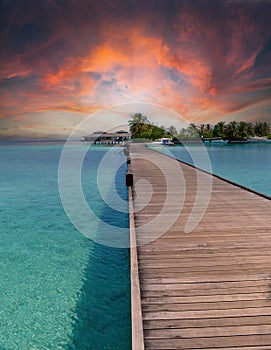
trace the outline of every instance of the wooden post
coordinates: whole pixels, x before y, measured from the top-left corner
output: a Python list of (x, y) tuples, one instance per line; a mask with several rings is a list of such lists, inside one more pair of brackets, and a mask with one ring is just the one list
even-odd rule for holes
[(128, 187), (132, 187), (133, 185), (133, 174), (131, 173), (126, 173), (126, 186)]

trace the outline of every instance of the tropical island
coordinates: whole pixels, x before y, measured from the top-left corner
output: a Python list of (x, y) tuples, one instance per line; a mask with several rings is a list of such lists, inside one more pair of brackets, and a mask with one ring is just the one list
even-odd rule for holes
[(134, 113), (129, 121), (129, 129), (132, 139), (140, 139), (152, 141), (163, 138), (171, 138), (174, 143), (178, 143), (178, 141), (195, 141), (201, 139), (205, 141), (220, 140), (231, 142), (246, 142), (249, 140), (271, 140), (271, 130), (270, 125), (266, 122), (258, 122), (254, 123), (241, 121), (240, 122), (232, 121), (228, 123), (221, 121), (214, 125), (208, 124), (199, 124), (199, 125), (191, 123), (187, 128), (183, 128), (178, 131), (175, 126), (172, 125), (167, 128), (161, 125), (156, 125), (149, 121), (148, 117), (141, 113)]

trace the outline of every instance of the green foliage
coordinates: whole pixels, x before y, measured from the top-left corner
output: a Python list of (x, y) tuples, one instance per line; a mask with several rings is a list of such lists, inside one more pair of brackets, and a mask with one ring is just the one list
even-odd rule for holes
[(271, 133), (270, 126), (265, 122), (258, 122), (254, 124), (252, 123), (241, 121), (240, 122), (232, 121), (227, 124), (223, 120), (213, 126), (209, 124), (199, 124), (201, 125), (191, 124), (186, 128), (181, 129), (178, 134), (176, 127), (172, 125), (165, 129), (165, 127), (152, 124), (144, 114), (140, 113), (134, 113), (129, 121), (129, 128), (133, 138), (152, 140), (160, 139), (164, 137), (173, 137), (173, 139), (178, 140), (196, 141), (202, 138), (222, 138), (223, 140), (236, 141), (241, 141), (245, 140), (249, 137), (258, 136), (271, 138)]
[(213, 132), (212, 128), (210, 124), (200, 124), (199, 126), (195, 126), (195, 128), (197, 131), (200, 137), (207, 138), (213, 137)]
[(227, 124), (223, 121), (216, 123), (212, 128), (209, 124), (202, 124), (195, 127), (201, 137), (206, 138), (214, 138), (219, 137), (224, 140), (237, 141), (241, 141), (245, 140), (249, 137), (257, 136), (266, 137), (270, 134), (270, 126), (265, 122), (259, 122), (255, 124), (247, 122), (241, 121), (240, 122), (232, 121)]
[(172, 136), (176, 136), (178, 134), (177, 130), (175, 126), (171, 125), (167, 130), (168, 134)]
[(197, 141), (201, 140), (201, 134), (198, 127), (194, 124), (190, 124), (187, 128), (182, 128), (179, 133), (178, 132), (177, 139), (180, 141)]
[(270, 126), (265, 122), (257, 122), (254, 127), (255, 133), (258, 136), (266, 136), (270, 134)]
[(238, 123), (235, 121), (231, 121), (226, 127), (226, 129), (227, 139), (233, 141), (241, 140), (240, 133), (239, 135)]
[(214, 126), (213, 131), (213, 137), (221, 137), (222, 139), (226, 139), (226, 129), (225, 122), (222, 121), (218, 123)]
[(129, 121), (129, 128), (133, 139), (136, 138), (152, 140), (159, 139), (163, 137), (170, 137), (163, 126), (157, 126), (151, 123), (145, 115), (141, 113), (137, 113), (133, 115)]
[(129, 125), (144, 123), (143, 124), (149, 123), (148, 119), (146, 118), (148, 117), (141, 113), (136, 113), (134, 114), (133, 114), (131, 119), (128, 121)]
[(149, 125), (149, 122), (147, 118), (144, 114), (140, 113), (135, 113), (132, 117), (128, 122), (129, 124), (129, 128), (133, 138), (138, 137), (135, 135), (138, 135), (146, 132), (148, 128), (147, 125)]

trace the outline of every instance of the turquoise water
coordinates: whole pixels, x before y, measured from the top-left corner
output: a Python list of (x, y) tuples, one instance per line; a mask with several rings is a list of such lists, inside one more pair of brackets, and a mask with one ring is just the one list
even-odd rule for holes
[[(86, 350), (113, 349), (126, 350), (131, 348), (129, 250), (125, 249), (112, 248), (100, 245), (86, 238), (73, 227), (63, 209), (58, 190), (58, 163), (63, 145), (58, 144), (19, 143), (0, 145), (0, 162), (1, 166), (0, 181), (1, 191), (0, 214), (0, 236), (1, 240), (0, 253), (0, 349), (11, 350), (34, 350), (53, 349)], [(118, 224), (122, 227), (128, 227), (128, 216), (124, 213), (109, 211), (107, 206), (99, 196), (97, 189), (96, 171), (101, 159), (108, 149), (104, 147), (96, 147), (89, 150), (82, 168), (82, 183), (87, 199), (89, 193), (95, 193), (95, 208), (97, 216), (112, 224)], [(124, 185), (126, 166), (119, 168), (117, 176), (112, 175), (111, 180), (115, 185), (120, 196), (127, 201), (127, 190)]]
[(271, 144), (267, 143), (252, 144), (209, 144), (207, 143), (203, 145), (193, 145), (177, 146), (170, 148), (163, 146), (154, 146), (155, 149), (165, 153), (166, 152), (170, 151), (173, 157), (191, 164), (195, 163), (191, 157), (190, 153), (197, 155), (197, 159), (202, 157), (203, 160), (200, 164), (200, 168), (209, 171), (208, 163), (204, 161), (204, 157), (207, 150), (211, 165), (211, 169), (212, 173), (258, 192), (271, 196)]
[[(127, 350), (131, 348), (129, 249), (112, 248), (100, 245), (88, 239), (75, 229), (69, 220), (62, 206), (58, 190), (58, 164), (63, 144), (20, 143), (0, 145), (0, 186), (1, 190), (0, 213), (0, 350), (41, 350), (45, 349), (86, 350), (114, 349)], [(211, 161), (213, 173), (271, 196), (271, 145), (259, 144), (206, 146)], [(118, 227), (128, 227), (128, 214), (113, 210), (101, 199), (97, 186), (97, 168), (109, 148), (98, 146), (89, 149), (82, 167), (82, 184), (86, 200), (100, 219)], [(107, 179), (114, 184), (121, 198), (127, 201), (127, 191), (125, 185), (126, 166), (124, 163), (115, 176), (109, 174)], [(189, 163), (193, 162), (187, 149), (177, 146), (169, 149), (174, 157)], [(198, 146), (190, 146), (201, 155), (203, 148)], [(114, 150), (120, 157), (120, 147)], [(161, 152), (166, 148), (156, 146)], [(97, 230), (96, 235), (103, 235), (101, 231)]]

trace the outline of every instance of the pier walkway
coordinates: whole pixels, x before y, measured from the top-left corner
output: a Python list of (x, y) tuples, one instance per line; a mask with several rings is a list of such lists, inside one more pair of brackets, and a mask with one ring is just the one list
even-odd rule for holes
[[(138, 246), (137, 250), (138, 268), (143, 326), (144, 347), (148, 349), (225, 350), (271, 350), (271, 201), (256, 194), (245, 190), (205, 173), (200, 172), (208, 184), (212, 180), (212, 191), (208, 207), (201, 221), (191, 233), (185, 233), (185, 226), (195, 202), (197, 186), (197, 169), (179, 162), (184, 179), (180, 188), (180, 179), (174, 173), (165, 179), (161, 169), (170, 169), (176, 161), (138, 144), (130, 144), (131, 170), (134, 175), (134, 184), (141, 179), (134, 189), (133, 198), (136, 239)], [(185, 196), (181, 209), (179, 195), (185, 186)], [(166, 222), (176, 221), (158, 238), (159, 232), (165, 230)], [(147, 225), (156, 217), (160, 217), (157, 226)], [(168, 189), (176, 186), (176, 196), (168, 193)], [(146, 204), (152, 184), (153, 191), (150, 201)], [(170, 201), (163, 210), (167, 195), (170, 195)], [(133, 346), (134, 350), (139, 350), (143, 348), (141, 344)], [(154, 240), (145, 245), (146, 237)], [(201, 211), (200, 204), (196, 210)]]

